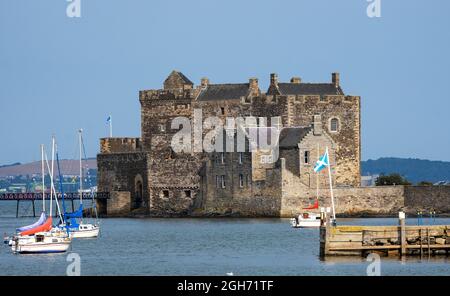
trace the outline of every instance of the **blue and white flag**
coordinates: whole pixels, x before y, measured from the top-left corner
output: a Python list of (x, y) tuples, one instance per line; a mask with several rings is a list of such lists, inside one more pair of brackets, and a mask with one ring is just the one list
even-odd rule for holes
[(106, 123), (110, 123), (111, 121), (111, 116), (109, 115), (106, 121)]
[(315, 167), (314, 168), (314, 172), (319, 172), (326, 167), (329, 166), (329, 162), (328, 149), (326, 149), (325, 154), (322, 156), (320, 158), (316, 163)]

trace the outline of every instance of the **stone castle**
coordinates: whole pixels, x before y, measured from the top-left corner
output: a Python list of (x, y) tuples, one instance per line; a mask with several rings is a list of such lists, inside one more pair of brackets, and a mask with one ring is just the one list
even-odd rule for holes
[[(174, 71), (165, 79), (163, 89), (142, 90), (138, 93), (141, 106), (141, 138), (104, 138), (100, 140), (100, 153), (97, 157), (98, 165), (98, 190), (110, 192), (112, 197), (107, 204), (99, 204), (104, 214), (121, 215), (136, 213), (152, 216), (228, 215), (247, 216), (279, 216), (290, 215), (294, 207), (306, 205), (314, 199), (316, 187), (322, 188), (324, 205), (330, 193), (324, 191), (329, 187), (327, 173), (315, 174), (312, 169), (318, 157), (328, 146), (334, 186), (338, 189), (358, 187), (360, 183), (360, 97), (345, 95), (340, 83), (339, 73), (332, 73), (329, 83), (305, 83), (298, 77), (294, 77), (288, 82), (279, 82), (276, 74), (270, 74), (270, 85), (266, 91), (261, 90), (257, 78), (251, 78), (245, 83), (214, 84), (204, 77), (197, 87), (182, 72)], [(179, 131), (172, 128), (172, 121), (178, 117), (184, 117), (194, 121), (216, 116), (225, 123), (227, 118), (254, 118), (254, 126), (246, 124), (243, 129), (260, 128), (270, 125), (279, 129), (279, 157), (274, 161), (267, 161), (267, 153), (261, 150), (247, 150), (243, 152), (204, 152), (176, 153), (171, 146), (172, 137)], [(238, 125), (226, 129), (226, 134), (234, 139)], [(194, 116), (201, 109), (201, 118)], [(209, 130), (204, 128), (202, 136)]]

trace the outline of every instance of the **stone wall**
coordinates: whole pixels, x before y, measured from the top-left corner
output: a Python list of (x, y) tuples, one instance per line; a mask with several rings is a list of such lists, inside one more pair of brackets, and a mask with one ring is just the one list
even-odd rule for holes
[[(347, 216), (381, 216), (396, 215), (400, 209), (404, 207), (404, 190), (403, 186), (393, 186), (391, 187), (378, 187), (356, 188), (338, 188), (333, 190), (335, 198), (336, 215)], [(307, 189), (300, 193), (304, 196), (283, 196), (280, 216), (285, 217), (292, 217), (301, 212), (303, 208), (313, 204), (316, 196), (316, 191), (311, 189)], [(319, 192), (319, 203), (320, 207), (331, 207), (330, 189), (321, 188)]]
[[(334, 189), (336, 212), (338, 216), (396, 216), (400, 210), (405, 211), (408, 215), (412, 216), (416, 215), (417, 210), (422, 210), (427, 214), (431, 209), (435, 210), (437, 214), (450, 214), (450, 186), (381, 186), (379, 187), (341, 188)], [(301, 212), (303, 208), (313, 204), (316, 196), (316, 191), (311, 189), (305, 189), (296, 195), (286, 195), (282, 197), (280, 217), (291, 217)], [(329, 189), (321, 188), (319, 201), (320, 207), (331, 207), (331, 202)]]
[[(113, 192), (118, 191), (125, 192), (129, 192), (130, 203), (129, 212), (135, 208), (148, 205), (149, 188), (147, 158), (147, 153), (141, 152), (132, 152), (128, 153), (122, 153), (100, 154), (97, 155), (98, 170), (98, 177), (97, 181), (98, 185), (98, 190), (101, 192)], [(107, 209), (110, 209), (109, 204)]]
[[(291, 106), (292, 112), (289, 120), (292, 126), (306, 126), (311, 125), (314, 115), (321, 114), (322, 126), (323, 130), (331, 137), (336, 145), (336, 164), (334, 167), (336, 171), (336, 183), (341, 184), (359, 186), (360, 182), (360, 97), (356, 96), (299, 96), (295, 97), (290, 97), (287, 103)], [(339, 124), (338, 132), (334, 132), (330, 130), (330, 120), (337, 117)]]
[(110, 194), (110, 198), (107, 202), (107, 206), (106, 213), (108, 217), (121, 216), (128, 215), (130, 212), (131, 203), (130, 202), (131, 199), (130, 192), (126, 191), (111, 191)]
[(405, 207), (407, 211), (411, 214), (415, 214), (417, 210), (428, 212), (431, 210), (435, 210), (437, 214), (450, 214), (450, 186), (405, 186)]

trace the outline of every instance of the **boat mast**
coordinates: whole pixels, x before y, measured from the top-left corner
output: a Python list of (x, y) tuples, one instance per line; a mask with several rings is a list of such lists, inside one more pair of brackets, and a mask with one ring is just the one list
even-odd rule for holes
[(42, 183), (43, 207), (43, 212), (45, 212), (45, 179), (44, 158), (44, 146), (45, 145), (41, 144), (41, 167)]
[[(55, 197), (55, 201), (57, 206), (58, 213), (61, 220), (62, 221), (64, 221), (62, 215), (61, 209), (60, 209), (58, 200), (57, 199), (57, 194), (54, 183), (53, 176), (51, 176), (50, 179), (51, 183), (50, 188), (51, 192), (53, 192)], [(45, 153), (45, 158), (47, 169), (49, 172), (51, 171), (50, 166), (49, 164), (47, 155)], [(57, 146), (55, 144), (56, 148), (55, 150), (57, 150)], [(57, 156), (57, 153), (56, 154)]]
[[(53, 134), (52, 137), (52, 150), (51, 167), (51, 183), (53, 182), (54, 164), (55, 145), (55, 138)], [(53, 192), (51, 189), (50, 200), (50, 217), (52, 217), (52, 204)]]
[(80, 201), (80, 205), (81, 204), (83, 203), (82, 199), (83, 193), (82, 195), (83, 185), (82, 166), (82, 129), (79, 129), (79, 173), (80, 182), (79, 187)]
[[(64, 221), (66, 224), (66, 211), (64, 194), (63, 185), (63, 178), (61, 174), (59, 158), (59, 153), (57, 149), (56, 150), (56, 156), (57, 166), (59, 179), (61, 198), (62, 202), (63, 212), (64, 220), (63, 219), (61, 215), (61, 221)], [(53, 188), (55, 188), (54, 185), (53, 183)], [(61, 214), (61, 210), (59, 210), (60, 212)], [(55, 191), (56, 193), (56, 188)]]

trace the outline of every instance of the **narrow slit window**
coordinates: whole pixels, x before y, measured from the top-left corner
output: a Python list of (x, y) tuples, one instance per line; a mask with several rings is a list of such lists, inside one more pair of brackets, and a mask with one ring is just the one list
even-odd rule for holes
[(241, 174), (239, 174), (239, 187), (242, 188), (244, 187), (244, 176)]
[(221, 186), (222, 188), (226, 188), (225, 177), (225, 175), (222, 175), (221, 178)]
[(332, 120), (331, 118), (330, 125), (330, 131), (335, 132), (337, 132), (339, 128), (339, 120), (337, 118), (333, 118)]
[(308, 151), (304, 151), (304, 162), (305, 164), (309, 164), (310, 160), (310, 152)]

